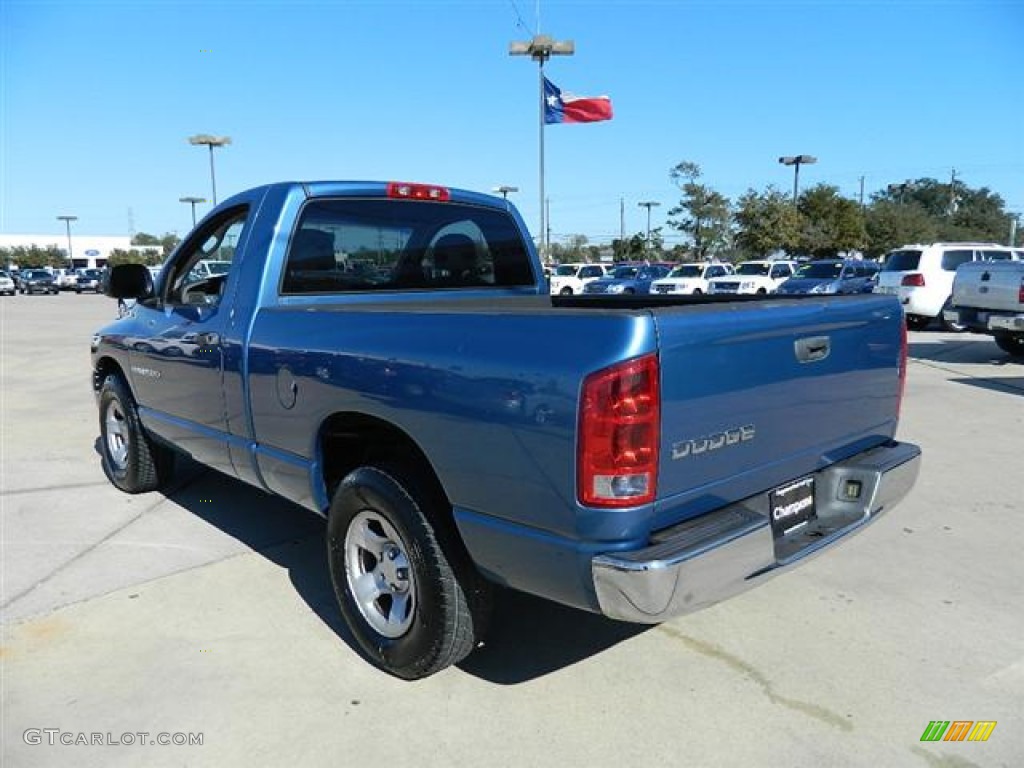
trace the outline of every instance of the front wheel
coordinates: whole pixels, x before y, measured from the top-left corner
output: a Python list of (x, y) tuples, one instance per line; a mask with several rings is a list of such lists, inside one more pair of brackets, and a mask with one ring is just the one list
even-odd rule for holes
[(1001, 334), (994, 335), (994, 339), (999, 348), (1011, 356), (1017, 358), (1024, 358), (1024, 335)]
[(120, 490), (134, 494), (156, 490), (164, 485), (173, 470), (173, 453), (167, 448), (151, 440), (142, 427), (134, 400), (126, 384), (120, 376), (112, 374), (106, 377), (100, 389), (99, 402), (102, 466), (109, 480)]
[(564, 287), (559, 291), (560, 295), (571, 295), (574, 293), (573, 292), (572, 288), (568, 287)]
[(431, 504), (439, 503), (415, 469), (405, 467), (363, 466), (346, 476), (337, 490), (329, 512), (327, 531), (328, 561), (336, 597), (346, 622), (365, 655), (377, 666), (398, 677), (410, 680), (426, 677), (464, 659), (482, 639), (490, 609), (490, 590), (449, 532), (435, 529), (427, 515)]

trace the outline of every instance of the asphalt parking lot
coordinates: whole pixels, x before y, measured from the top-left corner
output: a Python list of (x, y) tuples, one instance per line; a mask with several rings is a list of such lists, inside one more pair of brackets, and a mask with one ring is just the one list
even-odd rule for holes
[[(315, 766), (319, 765), (462, 766), (1019, 766), (1024, 750), (1024, 575), (1021, 480), (1024, 475), (1024, 370), (984, 337), (928, 331), (911, 334), (911, 360), (900, 437), (924, 448), (923, 471), (909, 499), (861, 535), (804, 567), (711, 609), (652, 628), (618, 624), (513, 593), (502, 595), (491, 641), (460, 666), (418, 683), (399, 682), (364, 663), (346, 640), (329, 586), (319, 520), (304, 511), (198, 466), (185, 466), (168, 494), (123, 495), (108, 484), (100, 468), (88, 352), (90, 332), (115, 316), (114, 302), (99, 295), (0, 298), (0, 406), (2, 410), (0, 644), (3, 766)], [(998, 722), (987, 742), (920, 742), (923, 731), (932, 720)], [(160, 736), (201, 735), (202, 744), (152, 744)], [(61, 744), (83, 735), (101, 734), (102, 744)]]

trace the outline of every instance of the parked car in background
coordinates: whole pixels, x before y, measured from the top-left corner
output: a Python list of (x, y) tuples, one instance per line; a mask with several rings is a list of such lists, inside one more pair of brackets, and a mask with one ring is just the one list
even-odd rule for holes
[(75, 290), (77, 286), (77, 282), (78, 274), (76, 270), (67, 268), (53, 268), (52, 273), (53, 279), (55, 284), (59, 290)]
[(21, 272), (22, 284), (21, 292), (24, 294), (40, 293), (45, 294), (57, 294), (59, 289), (51, 273), (43, 269), (34, 269)]
[(953, 284), (957, 268), (962, 264), (974, 261), (998, 261), (1019, 258), (1020, 251), (993, 243), (949, 242), (907, 245), (886, 255), (874, 291), (878, 293), (896, 295), (903, 307), (908, 327), (914, 330), (922, 330), (937, 318), (948, 331), (961, 332), (967, 328), (963, 325), (943, 316), (943, 309), (952, 309)]
[(583, 289), (583, 294), (646, 294), (650, 292), (651, 283), (668, 275), (671, 266), (660, 264), (653, 265), (622, 265), (614, 268), (612, 272), (603, 277), (586, 283)]
[(681, 264), (673, 268), (666, 277), (653, 282), (649, 291), (653, 294), (693, 294), (698, 295), (708, 292), (708, 280), (733, 274), (734, 270), (731, 264), (706, 262), (707, 263), (695, 263)]
[(784, 281), (777, 289), (778, 294), (850, 294), (871, 292), (880, 266), (876, 262), (858, 260), (826, 259), (807, 262), (799, 265), (794, 276)]
[(761, 294), (774, 293), (780, 284), (793, 275), (797, 266), (796, 262), (783, 260), (745, 261), (736, 267), (735, 274), (709, 280), (709, 294)]
[(13, 296), (16, 292), (16, 285), (11, 275), (7, 271), (0, 270), (0, 295), (8, 295)]
[(576, 263), (559, 265), (550, 279), (550, 294), (555, 295), (569, 295), (582, 293), (585, 285), (590, 282), (606, 275), (605, 266), (598, 264)]
[(75, 288), (75, 292), (80, 294), (85, 291), (97, 292), (101, 292), (101, 283), (103, 275), (103, 270), (96, 268), (80, 269)]

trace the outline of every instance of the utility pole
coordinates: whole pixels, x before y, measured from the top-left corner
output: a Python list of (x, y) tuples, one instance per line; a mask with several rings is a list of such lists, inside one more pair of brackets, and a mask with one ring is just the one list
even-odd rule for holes
[[(545, 242), (545, 235), (548, 229), (545, 220), (545, 205), (546, 201), (545, 186), (544, 116), (545, 112), (544, 63), (553, 55), (574, 55), (574, 41), (556, 41), (551, 36), (538, 34), (528, 41), (512, 41), (509, 46), (509, 55), (528, 55), (539, 64), (539, 188), (541, 248), (542, 254), (546, 251)], [(538, 5), (538, 32), (539, 30), (539, 3)]]
[(949, 215), (951, 216), (955, 214), (957, 209), (956, 181), (956, 170), (954, 167), (951, 171), (950, 198)]
[(864, 204), (864, 192), (865, 176), (861, 175), (859, 178), (859, 204), (863, 210)]
[(647, 225), (645, 247), (645, 251), (650, 251), (650, 238), (651, 226), (650, 222), (651, 212), (651, 208), (654, 207), (660, 206), (660, 203), (656, 201), (644, 201), (638, 203), (638, 207), (645, 207), (647, 210)]
[(546, 241), (549, 249), (550, 247), (551, 236), (550, 213), (550, 198), (545, 199), (544, 219), (546, 223)]

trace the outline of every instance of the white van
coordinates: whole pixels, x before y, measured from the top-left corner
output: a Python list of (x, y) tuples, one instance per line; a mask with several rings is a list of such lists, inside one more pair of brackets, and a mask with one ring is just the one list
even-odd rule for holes
[(963, 326), (942, 317), (943, 310), (950, 308), (954, 277), (958, 266), (967, 262), (983, 260), (1013, 260), (1021, 258), (1023, 251), (992, 243), (933, 243), (907, 245), (891, 252), (885, 256), (874, 292), (897, 295), (903, 307), (908, 327), (913, 330), (922, 330), (934, 319), (940, 320), (946, 330), (958, 332), (964, 330)]

